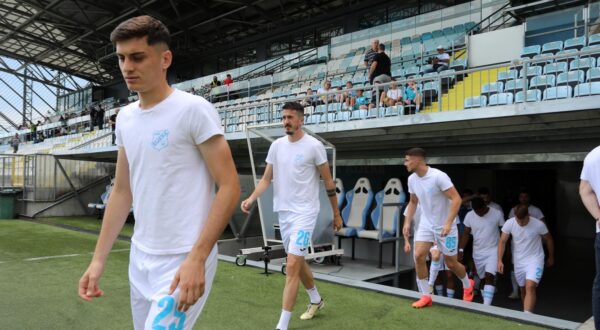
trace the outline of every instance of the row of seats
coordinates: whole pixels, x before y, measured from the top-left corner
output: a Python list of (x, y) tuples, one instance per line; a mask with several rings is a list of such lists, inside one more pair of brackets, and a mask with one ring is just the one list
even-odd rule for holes
[(476, 96), (465, 99), (464, 104), (465, 109), (489, 106), (513, 104), (511, 103), (535, 102), (545, 100), (552, 100), (595, 95), (600, 95), (600, 82), (596, 82), (576, 84), (574, 88), (570, 85), (564, 86), (548, 87), (543, 90), (537, 89), (528, 89), (526, 95), (522, 90), (516, 93), (506, 92), (498, 93), (489, 95), (489, 103), (488, 96), (484, 95)]
[[(368, 178), (363, 177), (358, 179), (352, 189), (345, 191), (342, 179), (336, 179), (336, 192), (338, 200), (338, 206), (343, 207), (341, 213), (344, 225), (345, 226), (335, 233), (338, 237), (338, 244), (341, 248), (341, 239), (346, 238), (352, 239), (352, 259), (355, 259), (355, 238), (361, 238), (375, 240), (379, 243), (379, 262), (378, 267), (382, 269), (382, 245), (391, 242), (396, 242), (396, 233), (399, 229), (399, 222), (404, 204), (407, 202), (407, 195), (404, 191), (401, 181), (397, 178), (392, 178), (388, 180), (384, 188), (374, 194)], [(367, 222), (370, 218), (372, 229), (367, 229)], [(373, 200), (375, 200), (375, 206), (369, 215)], [(391, 203), (393, 206), (383, 206)]]
[(481, 94), (487, 95), (488, 94), (504, 92), (512, 92), (525, 89), (538, 89), (543, 90), (550, 87), (565, 85), (574, 86), (588, 82), (595, 82), (600, 81), (600, 66), (586, 71), (582, 70), (577, 70), (559, 73), (558, 75), (552, 74), (547, 74), (537, 75), (529, 79), (520, 78), (510, 80), (505, 82), (500, 80), (492, 83), (484, 84), (481, 89)]
[(521, 54), (522, 58), (531, 58), (536, 55), (547, 54), (556, 54), (561, 51), (566, 50), (574, 49), (575, 50), (582, 50), (585, 46), (600, 45), (600, 33), (591, 35), (587, 38), (584, 36), (571, 38), (564, 41), (554, 41), (546, 43), (542, 45), (531, 45), (523, 48)]

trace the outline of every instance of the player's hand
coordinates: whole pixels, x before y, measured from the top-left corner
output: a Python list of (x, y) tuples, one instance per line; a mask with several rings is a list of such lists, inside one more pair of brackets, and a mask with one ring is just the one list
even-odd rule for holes
[(410, 253), (411, 249), (411, 246), (409, 242), (407, 241), (405, 241), (404, 246), (404, 251), (406, 254)]
[(83, 299), (87, 301), (92, 301), (92, 298), (104, 296), (104, 292), (99, 288), (99, 281), (104, 269), (104, 263), (96, 261), (92, 261), (87, 269), (81, 278), (79, 282), (79, 296)]
[(440, 236), (443, 237), (445, 237), (450, 233), (452, 225), (454, 225), (451, 223), (446, 223), (442, 229)]
[(204, 262), (193, 259), (188, 256), (179, 268), (171, 284), (169, 291), (169, 295), (173, 294), (177, 287), (179, 287), (179, 299), (177, 307), (178, 310), (185, 312), (203, 296), (205, 288), (205, 266)]
[(241, 209), (244, 213), (248, 214), (249, 213), (254, 202), (254, 200), (250, 197), (249, 197), (241, 203)]
[(546, 262), (546, 267), (548, 267), (548, 268), (553, 266), (554, 264), (554, 259), (553, 257), (549, 257)]
[(498, 273), (503, 274), (504, 266), (502, 261), (498, 261), (497, 268)]
[(342, 228), (343, 224), (343, 222), (341, 217), (338, 213), (337, 215), (334, 215), (333, 224), (334, 231), (338, 231)]

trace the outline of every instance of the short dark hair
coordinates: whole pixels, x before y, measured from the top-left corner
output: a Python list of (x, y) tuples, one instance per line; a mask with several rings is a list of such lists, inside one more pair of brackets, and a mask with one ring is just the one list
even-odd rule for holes
[(131, 18), (121, 23), (111, 32), (110, 37), (111, 42), (115, 45), (118, 41), (123, 41), (135, 38), (140, 38), (147, 37), (147, 41), (148, 45), (153, 45), (161, 43), (169, 47), (170, 41), (170, 34), (168, 28), (159, 20), (147, 15), (144, 15)]
[(423, 158), (426, 158), (426, 153), (424, 149), (418, 147), (414, 147), (414, 148), (409, 149), (405, 152), (405, 156), (415, 156)]
[(302, 114), (303, 116), (304, 112), (304, 108), (300, 103), (296, 102), (287, 102), (283, 105), (282, 110), (291, 110), (296, 111)]
[(471, 206), (473, 210), (479, 210), (485, 207), (486, 206), (484, 200), (480, 197), (474, 197), (471, 201)]
[(478, 194), (483, 195), (489, 195), (490, 193), (489, 189), (486, 187), (482, 187), (478, 188)]
[(385, 50), (386, 49), (385, 44), (381, 43), (380, 43), (378, 47), (379, 47), (379, 50)]
[(473, 195), (473, 191), (469, 188), (465, 188), (462, 190), (462, 194), (471, 195)]
[(516, 206), (515, 211), (515, 216), (519, 219), (523, 219), (527, 216), (529, 215), (528, 208), (528, 206), (520, 204)]

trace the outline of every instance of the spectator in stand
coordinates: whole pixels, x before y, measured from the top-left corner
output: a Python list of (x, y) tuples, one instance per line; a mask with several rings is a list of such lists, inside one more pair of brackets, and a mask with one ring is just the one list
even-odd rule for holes
[(354, 87), (352, 81), (347, 81), (346, 84), (346, 91), (342, 94), (343, 96), (342, 101), (348, 109), (352, 109), (354, 106), (357, 94), (355, 90), (350, 90)]
[[(415, 107), (415, 113), (418, 113), (420, 109), (421, 103), (421, 94), (419, 93), (418, 88), (414, 80), (409, 80), (408, 85), (405, 89), (404, 92), (403, 101), (404, 99), (404, 105), (409, 106), (414, 105)], [(412, 112), (412, 110), (410, 114), (414, 114)]]
[[(323, 94), (331, 91), (331, 82), (325, 79), (323, 87), (319, 88), (317, 92), (317, 94)], [(320, 98), (320, 104), (331, 103), (333, 102), (334, 98), (333, 94), (330, 94), (326, 95), (321, 95)]]
[(112, 134), (112, 145), (115, 145), (116, 136), (115, 134), (117, 117), (120, 109), (117, 108), (114, 114), (109, 117), (109, 122), (111, 126)]
[(95, 105), (91, 105), (93, 106), (90, 106), (90, 113), (89, 111), (90, 119), (90, 125), (91, 130), (93, 130), (97, 120), (98, 111)]
[(105, 111), (102, 105), (99, 105), (98, 107), (96, 119), (96, 125), (97, 125), (99, 130), (102, 130), (103, 128), (104, 123)]
[(305, 98), (303, 99), (301, 103), (304, 107), (311, 106), (316, 106), (317, 102), (316, 96), (314, 96), (313, 90), (310, 88), (308, 88), (307, 91)]
[(372, 64), (373, 60), (373, 59), (378, 52), (379, 40), (375, 39), (372, 42), (371, 47), (366, 53), (364, 59), (364, 63), (367, 68), (370, 68)]
[(15, 154), (18, 152), (18, 148), (20, 143), (20, 139), (18, 133), (15, 133), (15, 135), (12, 139), (11, 141), (11, 145), (13, 149), (13, 154)]
[(211, 83), (210, 82), (210, 87), (212, 88), (216, 87), (221, 86), (221, 82), (218, 80), (217, 76), (213, 76), (213, 79)]
[(390, 89), (381, 93), (380, 101), (382, 106), (387, 106), (389, 107), (394, 106), (397, 104), (401, 105), (402, 103), (402, 92), (397, 86), (397, 82), (393, 81), (390, 86)]
[(356, 91), (357, 95), (355, 99), (354, 109), (357, 110), (361, 109), (362, 110), (366, 110), (370, 108), (371, 106), (370, 100), (367, 96), (363, 96), (363, 89), (360, 89)]
[(434, 66), (430, 69), (425, 70), (424, 73), (439, 72), (446, 70), (449, 68), (450, 57), (448, 53), (446, 53), (444, 47), (440, 45), (440, 46), (437, 47), (438, 54), (434, 57), (431, 60), (431, 64)]
[(374, 82), (383, 84), (387, 83), (391, 81), (391, 61), (385, 52), (385, 44), (378, 44), (378, 53), (374, 55), (371, 66), (369, 68), (369, 81), (372, 85)]
[(228, 86), (232, 84), (234, 82), (232, 78), (231, 74), (227, 74), (226, 77), (226, 78), (223, 82), (223, 84), (228, 85)]

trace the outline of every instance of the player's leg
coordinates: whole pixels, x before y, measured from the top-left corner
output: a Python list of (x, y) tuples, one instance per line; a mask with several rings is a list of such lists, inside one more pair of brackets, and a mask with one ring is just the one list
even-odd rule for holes
[(419, 237), (415, 236), (415, 239), (422, 239), (415, 242), (415, 267), (417, 275), (417, 285), (422, 295), (420, 299), (412, 305), (415, 308), (421, 308), (431, 306), (432, 302), (429, 291), (428, 274), (426, 259), (432, 246), (432, 242), (429, 239), (433, 240), (431, 233), (431, 238), (427, 237), (427, 233), (421, 233)]
[(130, 298), (132, 314), (133, 324), (135, 330), (143, 330), (144, 328), (145, 322), (151, 307), (151, 302), (150, 298), (151, 292), (149, 284), (145, 276), (143, 266), (143, 253), (140, 253), (133, 244), (130, 251), (130, 260), (128, 273), (130, 285)]
[(525, 312), (533, 313), (535, 307), (536, 301), (536, 290), (541, 280), (543, 272), (543, 262), (539, 263), (531, 263), (527, 265), (525, 277), (526, 280), (525, 285), (525, 297), (523, 303)]
[(441, 269), (443, 264), (442, 255), (438, 248), (434, 245), (430, 250), (431, 257), (431, 261), (429, 273), (429, 291), (433, 293), (433, 288), (435, 285), (435, 293), (438, 295), (443, 295), (443, 282), (441, 278), (438, 278), (438, 274)]
[(151, 298), (152, 304), (145, 322), (145, 329), (154, 329), (163, 327), (166, 329), (182, 329), (189, 330), (193, 328), (195, 323), (199, 317), (209, 296), (216, 273), (218, 260), (217, 255), (217, 249), (215, 245), (206, 261), (204, 270), (205, 280), (204, 292), (200, 299), (185, 312), (177, 310), (177, 306), (179, 299), (180, 291), (178, 287), (172, 295), (168, 294), (172, 280), (180, 266), (186, 258), (188, 254), (166, 255), (161, 255), (153, 256), (149, 263), (148, 279), (152, 286), (152, 290), (154, 293)]
[(449, 270), (448, 270), (446, 266), (444, 272), (446, 276), (446, 296), (449, 298), (454, 298), (455, 294), (455, 287), (454, 274)]
[(484, 284), (483, 294), (484, 304), (491, 305), (496, 290), (495, 285), (495, 280), (497, 268), (497, 253), (490, 253), (483, 261), (480, 267), (483, 268), (484, 272), (483, 276), (485, 285)]
[(526, 287), (525, 289), (526, 283), (526, 265), (522, 265), (514, 264), (514, 268), (515, 280), (519, 288), (520, 292), (521, 299), (523, 306), (525, 305), (526, 293)]
[[(473, 291), (474, 281), (468, 278), (465, 267), (457, 260), (458, 232), (456, 226), (453, 226), (450, 232), (445, 237), (441, 237), (439, 232), (436, 232), (436, 243), (444, 255), (445, 262), (449, 269), (461, 280), (463, 287), (463, 300), (468, 301), (472, 301), (473, 297)], [(439, 229), (440, 233), (441, 229)]]

